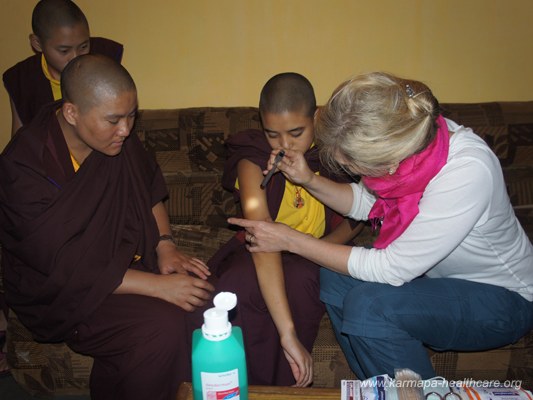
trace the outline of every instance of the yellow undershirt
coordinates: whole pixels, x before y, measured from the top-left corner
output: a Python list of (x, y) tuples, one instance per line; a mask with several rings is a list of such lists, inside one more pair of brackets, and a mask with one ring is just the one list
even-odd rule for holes
[(52, 92), (54, 100), (58, 100), (62, 98), (61, 92), (60, 81), (53, 78), (50, 73), (43, 53), (41, 56), (41, 62), (42, 70), (45, 76), (50, 82)]
[[(316, 238), (323, 237), (325, 230), (325, 208), (317, 199), (310, 194), (302, 187), (293, 184), (287, 180), (285, 184), (284, 193), (276, 219), (276, 222), (281, 222), (305, 234), (310, 234)], [(303, 201), (303, 206), (299, 208), (294, 204), (297, 197), (297, 191)], [(239, 190), (238, 178), (234, 187)]]
[[(325, 230), (325, 208), (317, 199), (310, 194), (302, 187), (295, 185), (286, 180), (282, 201), (276, 219), (277, 222), (282, 222), (291, 227), (303, 233), (310, 234), (316, 238), (323, 237)], [(303, 202), (303, 207), (296, 208), (295, 201), (298, 196), (297, 190)]]
[(72, 164), (73, 164), (74, 171), (77, 172), (79, 170), (80, 166), (79, 164), (70, 151), (69, 152), (70, 156)]

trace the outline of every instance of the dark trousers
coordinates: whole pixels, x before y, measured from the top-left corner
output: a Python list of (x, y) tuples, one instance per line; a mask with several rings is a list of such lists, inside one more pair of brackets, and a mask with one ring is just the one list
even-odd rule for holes
[(191, 381), (190, 358), (190, 347), (191, 343), (190, 330), (187, 325), (186, 312), (174, 305), (155, 298), (136, 295), (110, 295), (97, 311), (83, 323), (79, 325), (67, 343), (74, 351), (91, 356), (95, 359), (90, 379), (91, 398), (97, 400), (107, 399), (112, 400), (124, 399), (133, 400), (158, 399), (165, 400), (174, 399), (179, 385), (183, 381)]
[(500, 347), (515, 342), (533, 328), (533, 304), (517, 293), (498, 286), (457, 279), (443, 278), (419, 278), (398, 287), (385, 284), (365, 282), (324, 269), (321, 272), (321, 298), (325, 303), (338, 340), (352, 369), (360, 380), (382, 374), (393, 376), (395, 368), (408, 368), (420, 374), (424, 380), (436, 376), (425, 345), (436, 350), (479, 351)]

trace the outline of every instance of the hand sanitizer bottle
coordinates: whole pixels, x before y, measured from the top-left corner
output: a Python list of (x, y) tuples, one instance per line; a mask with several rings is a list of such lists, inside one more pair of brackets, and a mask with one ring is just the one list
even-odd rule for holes
[(194, 400), (221, 400), (225, 399), (238, 400), (248, 400), (248, 386), (246, 364), (242, 332), (239, 327), (232, 327), (228, 320), (228, 311), (236, 307), (237, 299), (234, 293), (222, 292), (214, 297), (214, 307), (204, 312), (204, 323), (201, 329), (197, 329), (193, 332), (192, 355), (192, 376), (193, 396)]

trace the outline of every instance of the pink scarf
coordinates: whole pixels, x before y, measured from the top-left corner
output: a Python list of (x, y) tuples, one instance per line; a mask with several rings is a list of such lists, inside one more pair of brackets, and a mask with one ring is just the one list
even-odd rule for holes
[(435, 139), (421, 152), (413, 155), (402, 161), (394, 174), (377, 178), (364, 176), (363, 181), (366, 186), (373, 191), (378, 197), (369, 214), (369, 219), (375, 229), (377, 222), (382, 221), (380, 232), (374, 244), (375, 248), (383, 249), (403, 233), (419, 212), (418, 204), (428, 183), (441, 169), (447, 162), (449, 147), (449, 134), (445, 119), (441, 115), (437, 119), (438, 129)]

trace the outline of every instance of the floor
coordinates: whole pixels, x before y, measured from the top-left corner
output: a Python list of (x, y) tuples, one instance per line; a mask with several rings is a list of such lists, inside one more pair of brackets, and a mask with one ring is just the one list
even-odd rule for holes
[[(6, 376), (0, 376), (0, 400), (23, 400), (44, 399), (41, 397), (35, 397), (30, 395), (21, 388), (13, 378), (10, 374)], [(54, 400), (88, 400), (91, 398), (88, 396), (61, 396), (57, 397), (54, 397)]]

